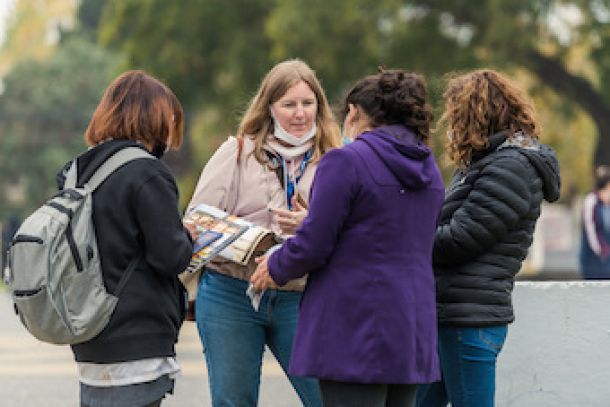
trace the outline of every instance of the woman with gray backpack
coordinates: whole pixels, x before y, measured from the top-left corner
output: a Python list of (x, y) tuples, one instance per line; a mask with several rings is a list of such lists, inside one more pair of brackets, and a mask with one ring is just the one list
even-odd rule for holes
[[(178, 148), (182, 142), (183, 110), (173, 92), (161, 82), (141, 71), (128, 71), (117, 78), (106, 90), (94, 113), (85, 135), (89, 150), (76, 159), (76, 188), (86, 185), (102, 164), (119, 152), (135, 148), (146, 152), (145, 156), (127, 162), (110, 174), (93, 192), (92, 209), (104, 286), (110, 292), (121, 291), (116, 307), (104, 329), (92, 339), (71, 346), (78, 366), (81, 406), (97, 407), (110, 406), (159, 406), (165, 395), (173, 391), (174, 378), (180, 370), (175, 358), (175, 345), (185, 312), (185, 291), (176, 276), (188, 266), (192, 251), (192, 239), (182, 223), (178, 208), (178, 193), (175, 181), (167, 166), (158, 159), (170, 148)], [(69, 163), (58, 177), (59, 188), (63, 189), (68, 169), (73, 166)], [(121, 277), (130, 272), (128, 280)]]

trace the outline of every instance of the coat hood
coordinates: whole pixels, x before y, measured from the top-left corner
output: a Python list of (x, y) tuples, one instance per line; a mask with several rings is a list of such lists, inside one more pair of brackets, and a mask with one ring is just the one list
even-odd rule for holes
[(436, 179), (438, 172), (431, 149), (418, 139), (413, 132), (403, 125), (390, 125), (373, 129), (358, 136), (356, 142), (366, 142), (385, 165), (404, 187), (410, 189), (423, 189)]
[(543, 189), (544, 199), (549, 202), (553, 202), (560, 198), (560, 187), (561, 183), (560, 176), (560, 168), (555, 151), (550, 147), (540, 143), (536, 140), (521, 134), (517, 134), (513, 137), (507, 140), (499, 146), (499, 149), (512, 147), (517, 149), (527, 157), (543, 182)]
[[(89, 149), (77, 158), (78, 171), (77, 176), (79, 185), (86, 183), (100, 166), (112, 155), (122, 149), (128, 147), (138, 147), (145, 149), (142, 145), (134, 141), (118, 139), (104, 142)], [(71, 162), (70, 160), (57, 175), (56, 179), (59, 189), (63, 188), (67, 171), (70, 168)]]

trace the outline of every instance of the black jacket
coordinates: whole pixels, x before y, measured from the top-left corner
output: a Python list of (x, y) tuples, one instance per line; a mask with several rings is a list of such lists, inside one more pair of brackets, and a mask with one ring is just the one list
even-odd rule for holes
[(514, 319), (511, 297), (515, 275), (519, 270), (531, 243), (535, 225), (540, 214), (542, 199), (553, 202), (559, 198), (560, 179), (558, 162), (553, 150), (527, 137), (519, 135), (508, 141), (505, 133), (497, 133), (490, 138), (490, 148), (474, 155), (472, 164), (465, 169), (456, 172), (448, 188), (435, 238), (433, 258), (437, 287), (437, 303), (438, 319), (440, 324), (467, 326), (487, 326), (511, 323)]
[[(190, 260), (192, 249), (192, 243), (187, 231), (183, 227), (178, 209), (178, 193), (175, 181), (166, 165), (156, 159), (137, 159), (124, 165), (108, 177), (93, 194), (93, 218), (105, 286), (111, 294), (129, 263), (139, 255), (143, 256), (123, 290), (109, 323), (99, 335), (90, 341), (72, 346), (76, 361), (82, 362), (111, 363), (175, 355), (175, 345), (183, 318), (185, 293), (177, 275), (185, 269)], [(123, 139), (102, 143), (78, 157), (78, 186), (86, 182), (100, 165), (113, 153), (128, 146), (140, 145)], [(59, 187), (64, 186), (63, 170), (58, 176)]]

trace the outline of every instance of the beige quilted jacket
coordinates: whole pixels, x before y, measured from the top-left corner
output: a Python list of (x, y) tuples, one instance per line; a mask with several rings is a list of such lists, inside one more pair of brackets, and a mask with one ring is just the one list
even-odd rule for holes
[[(242, 154), (239, 162), (237, 162), (237, 151), (238, 145), (236, 137), (229, 137), (219, 148), (209, 160), (202, 172), (187, 211), (198, 204), (203, 203), (217, 207), (261, 226), (271, 229), (277, 234), (282, 233), (267, 207), (287, 208), (285, 192), (275, 172), (257, 161), (252, 153), (255, 144), (247, 136), (244, 141)], [(209, 268), (213, 269), (223, 274), (248, 281), (257, 266), (253, 261), (245, 267), (228, 261), (216, 260), (209, 264)], [(298, 193), (308, 201), (316, 165), (308, 164), (297, 186)], [(305, 285), (306, 277), (290, 282), (280, 289), (286, 290), (302, 291)]]

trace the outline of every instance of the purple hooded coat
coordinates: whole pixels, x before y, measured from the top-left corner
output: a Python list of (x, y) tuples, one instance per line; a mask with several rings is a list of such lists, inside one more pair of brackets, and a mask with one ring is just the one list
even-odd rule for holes
[(403, 126), (394, 125), (377, 128), (362, 134), (350, 145), (330, 151), (321, 159), (314, 179), (308, 215), (294, 237), (289, 239), (269, 259), (269, 271), (274, 281), (280, 285), (309, 273), (307, 285), (301, 301), (299, 317), (289, 370), (291, 374), (338, 381), (364, 383), (426, 383), (440, 380), (440, 373), (436, 347), (437, 341), (434, 280), (432, 268), (432, 251), (437, 221), (444, 197), (444, 185), (430, 149), (416, 139), (413, 133)]

